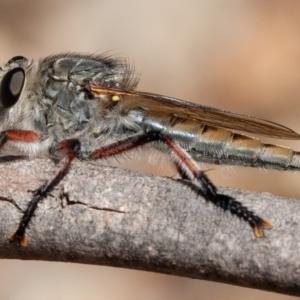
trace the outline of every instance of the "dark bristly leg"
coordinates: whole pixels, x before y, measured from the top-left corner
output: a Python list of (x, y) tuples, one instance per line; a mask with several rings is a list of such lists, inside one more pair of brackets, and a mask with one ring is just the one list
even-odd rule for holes
[(262, 237), (263, 233), (262, 229), (264, 228), (269, 229), (273, 226), (271, 222), (267, 220), (261, 218), (244, 206), (238, 201), (229, 196), (221, 194), (218, 194), (217, 189), (211, 182), (205, 174), (199, 167), (192, 159), (187, 152), (178, 145), (174, 140), (169, 137), (165, 136), (163, 138), (173, 152), (173, 159), (176, 163), (177, 167), (183, 176), (188, 177), (190, 181), (194, 182), (196, 180), (200, 184), (198, 192), (207, 200), (226, 211), (229, 210), (232, 214), (245, 221), (250, 225), (253, 230), (256, 237)]
[(27, 246), (27, 238), (25, 234), (26, 229), (33, 216), (38, 204), (64, 177), (71, 162), (78, 154), (80, 150), (80, 145), (79, 141), (74, 139), (75, 140), (66, 140), (58, 144), (57, 149), (58, 154), (64, 155), (60, 161), (58, 165), (57, 169), (53, 176), (51, 180), (41, 186), (35, 193), (33, 199), (29, 202), (28, 206), (23, 215), (18, 228), (16, 232), (10, 235), (9, 239), (12, 241), (17, 240), (21, 246)]

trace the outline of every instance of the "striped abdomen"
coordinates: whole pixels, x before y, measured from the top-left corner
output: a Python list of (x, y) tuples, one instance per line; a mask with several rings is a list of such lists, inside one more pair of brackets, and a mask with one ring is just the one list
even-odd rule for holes
[(226, 164), (270, 168), (284, 170), (300, 170), (300, 152), (293, 151), (292, 149), (275, 145), (262, 143), (259, 139), (237, 133), (234, 133), (229, 130), (222, 128), (212, 127), (190, 119), (184, 119), (168, 115), (149, 113), (144, 117), (141, 125), (148, 130), (153, 129), (161, 130), (169, 136), (173, 138), (181, 144), (196, 161), (217, 164)]

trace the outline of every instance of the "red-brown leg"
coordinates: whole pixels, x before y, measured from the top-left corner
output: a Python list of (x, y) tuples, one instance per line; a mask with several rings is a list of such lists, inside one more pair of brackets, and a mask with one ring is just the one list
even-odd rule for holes
[(261, 218), (233, 198), (229, 196), (218, 193), (216, 188), (200, 168), (198, 165), (183, 148), (170, 137), (156, 131), (152, 131), (126, 139), (95, 150), (91, 153), (90, 157), (94, 159), (99, 159), (119, 154), (120, 153), (154, 141), (160, 141), (168, 145), (172, 152), (172, 159), (183, 177), (188, 179), (196, 185), (198, 193), (202, 195), (206, 200), (211, 202), (218, 207), (226, 211), (229, 210), (232, 214), (245, 221), (250, 225), (253, 230), (256, 237), (262, 237), (263, 233), (262, 228), (272, 229), (272, 223), (269, 221)]
[(20, 130), (8, 130), (0, 133), (0, 148), (8, 141), (16, 142), (20, 142), (31, 143), (39, 140), (39, 136), (36, 132), (32, 131)]

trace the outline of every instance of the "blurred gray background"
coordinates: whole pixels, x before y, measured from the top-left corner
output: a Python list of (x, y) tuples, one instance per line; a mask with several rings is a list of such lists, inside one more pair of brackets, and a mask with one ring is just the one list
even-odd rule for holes
[[(139, 90), (162, 94), (207, 105), (256, 116), (280, 123), (300, 132), (300, 1), (252, 0), (190, 0), (186, 1), (94, 0), (37, 1), (1, 0), (0, 5), (0, 59), (3, 64), (13, 56), (20, 55), (36, 59), (52, 54), (64, 52), (99, 53), (108, 51), (112, 54), (128, 57), (141, 75)], [(11, 261), (2, 260), (0, 268), (0, 299), (28, 300), (46, 299), (107, 299), (153, 300), (206, 299), (286, 299), (290, 297), (214, 283), (156, 274), (105, 267), (55, 263)], [(279, 195), (300, 198), (299, 174), (251, 169), (209, 166), (209, 176), (218, 185), (231, 186), (251, 190), (266, 191)], [(174, 176), (174, 170), (166, 165), (162, 167), (144, 163), (133, 166), (133, 161), (125, 161), (121, 166), (162, 175)], [(300, 142), (268, 140), (300, 150)]]

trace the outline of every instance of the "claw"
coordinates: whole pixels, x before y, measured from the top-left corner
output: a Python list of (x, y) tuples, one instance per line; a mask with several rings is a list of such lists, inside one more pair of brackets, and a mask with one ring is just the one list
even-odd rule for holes
[(273, 227), (273, 223), (272, 222), (268, 220), (263, 220), (263, 218), (260, 222), (253, 227), (254, 234), (257, 238), (261, 238), (263, 235), (263, 230), (262, 230), (263, 228), (267, 229), (271, 229)]
[(26, 235), (27, 234), (23, 234), (21, 237), (17, 236), (17, 233), (16, 232), (11, 234), (10, 233), (9, 238), (10, 242), (14, 242), (17, 238), (19, 241), (19, 245), (22, 247), (24, 247), (28, 245), (28, 239)]

